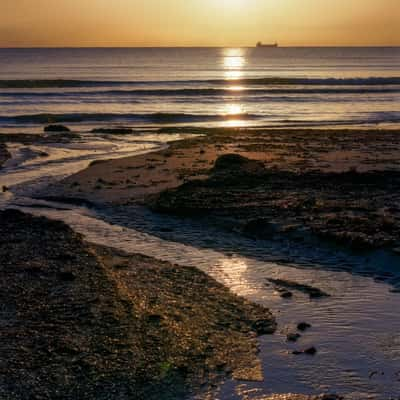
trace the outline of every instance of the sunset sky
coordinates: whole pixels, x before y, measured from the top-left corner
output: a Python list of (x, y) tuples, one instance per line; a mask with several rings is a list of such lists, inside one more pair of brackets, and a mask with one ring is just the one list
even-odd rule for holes
[(282, 46), (334, 45), (400, 45), (400, 0), (395, 0), (0, 0), (0, 47), (63, 46), (252, 46), (259, 40), (266, 42), (278, 41)]

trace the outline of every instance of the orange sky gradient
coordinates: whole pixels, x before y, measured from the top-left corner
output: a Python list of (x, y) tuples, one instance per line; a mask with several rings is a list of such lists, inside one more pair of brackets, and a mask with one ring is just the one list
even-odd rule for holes
[(272, 42), (278, 41), (282, 46), (400, 46), (400, 0), (0, 0), (0, 47), (71, 47), (198, 46), (253, 46), (257, 41)]

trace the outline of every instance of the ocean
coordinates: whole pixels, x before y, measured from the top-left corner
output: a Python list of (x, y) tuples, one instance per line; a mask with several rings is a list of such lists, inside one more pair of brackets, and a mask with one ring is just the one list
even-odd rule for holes
[[(91, 163), (106, 159), (123, 158), (165, 149), (169, 142), (183, 139), (200, 130), (157, 130), (161, 127), (316, 127), (400, 128), (400, 48), (313, 48), (239, 49), (205, 48), (147, 49), (0, 49), (0, 133), (39, 133), (47, 123), (63, 123), (77, 133), (66, 140), (50, 133), (45, 140), (11, 140), (7, 134), (4, 140), (11, 157), (0, 170), (0, 196), (0, 209), (15, 208), (33, 214), (64, 221), (89, 242), (113, 247), (128, 253), (139, 253), (177, 264), (199, 268), (236, 293), (271, 309), (276, 316), (279, 326), (277, 334), (260, 338), (260, 358), (266, 379), (262, 382), (227, 381), (217, 394), (220, 399), (259, 399), (264, 395), (291, 393), (318, 394), (324, 392), (335, 392), (357, 400), (385, 400), (398, 397), (400, 392), (400, 320), (398, 316), (399, 294), (393, 283), (400, 285), (397, 260), (383, 252), (354, 254), (328, 247), (322, 242), (316, 247), (297, 241), (257, 241), (204, 222), (155, 213), (136, 205), (95, 204), (91, 207), (46, 198), (54, 184), (84, 169)], [(296, 300), (286, 303), (265, 283), (267, 278), (282, 279), (313, 284), (332, 295), (322, 302), (311, 303), (308, 296), (296, 295)], [(310, 322), (314, 327), (301, 339), (300, 346), (318, 346), (318, 355), (312, 358), (292, 357), (292, 346), (286, 342), (286, 335), (301, 321)], [(91, 132), (94, 127), (128, 126), (134, 129), (132, 134), (116, 135)], [(390, 153), (377, 158), (387, 162)]]
[(241, 127), (365, 127), (400, 128), (400, 47), (392, 48), (131, 48), (27, 49), (0, 49), (0, 132), (41, 131), (44, 124), (57, 122), (75, 126), (82, 130), (99, 126), (124, 125), (140, 129), (168, 126)]

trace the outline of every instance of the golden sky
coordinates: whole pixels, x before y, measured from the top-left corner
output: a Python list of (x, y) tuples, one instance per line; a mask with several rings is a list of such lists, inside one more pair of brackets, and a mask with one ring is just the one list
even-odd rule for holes
[(278, 41), (282, 46), (333, 45), (400, 45), (400, 0), (0, 0), (0, 47), (61, 46), (242, 46), (253, 45), (258, 41), (271, 42)]

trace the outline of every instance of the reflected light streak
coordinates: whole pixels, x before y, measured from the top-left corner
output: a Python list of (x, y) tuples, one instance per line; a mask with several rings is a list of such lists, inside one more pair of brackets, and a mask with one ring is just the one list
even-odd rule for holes
[(241, 86), (231, 86), (227, 88), (227, 90), (235, 92), (236, 91), (244, 91), (245, 89), (245, 87)]
[(234, 292), (240, 295), (247, 295), (255, 290), (250, 284), (246, 278), (246, 274), (248, 270), (248, 266), (245, 260), (241, 258), (231, 257), (233, 258), (227, 259), (225, 258), (221, 260), (219, 267), (220, 273), (221, 276), (217, 279), (222, 279), (227, 285), (232, 288)]
[(243, 70), (247, 62), (245, 57), (245, 53), (243, 49), (224, 49), (223, 54), (223, 63), (224, 69), (225, 79), (236, 80), (242, 78), (244, 73)]

